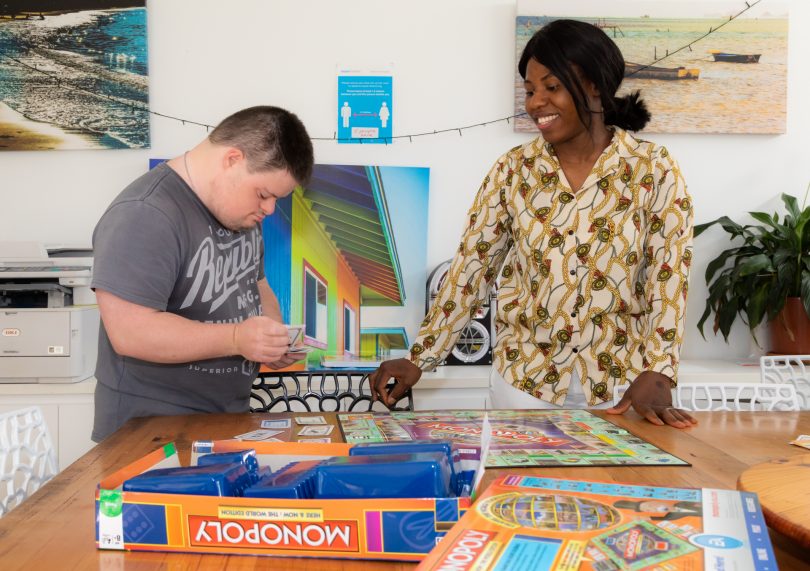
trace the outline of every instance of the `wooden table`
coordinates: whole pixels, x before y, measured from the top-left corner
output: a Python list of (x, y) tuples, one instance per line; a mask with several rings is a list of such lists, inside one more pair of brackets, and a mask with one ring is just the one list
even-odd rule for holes
[(774, 529), (791, 538), (807, 550), (810, 560), (810, 453), (788, 458), (780, 458), (771, 460), (748, 469), (740, 477), (738, 484), (740, 489), (757, 493), (767, 522)]
[[(103, 571), (168, 569), (175, 571), (190, 569), (274, 569), (350, 570), (383, 569), (389, 571), (412, 570), (416, 564), (329, 559), (303, 559), (163, 553), (100, 551), (95, 548), (94, 492), (101, 479), (168, 442), (175, 442), (183, 463), (189, 462), (191, 442), (203, 439), (224, 439), (258, 428), (260, 421), (271, 415), (245, 414), (241, 415), (196, 415), (132, 420), (112, 436), (83, 456), (25, 502), (0, 520), (0, 569), (8, 571), (93, 569)], [(610, 416), (597, 410), (597, 416), (606, 416), (613, 422), (645, 438), (661, 448), (692, 463), (691, 467), (618, 467), (518, 469), (521, 474), (541, 473), (547, 476), (583, 478), (665, 486), (736, 488), (737, 478), (748, 468), (774, 458), (799, 456), (807, 451), (787, 443), (800, 434), (810, 434), (810, 412), (725, 412), (695, 413), (701, 424), (687, 430), (653, 426), (632, 413), (621, 416)], [(781, 569), (810, 569), (810, 555), (796, 543), (772, 531), (775, 553)], [(485, 483), (509, 470), (487, 469)], [(333, 415), (325, 415), (330, 422), (337, 420)]]

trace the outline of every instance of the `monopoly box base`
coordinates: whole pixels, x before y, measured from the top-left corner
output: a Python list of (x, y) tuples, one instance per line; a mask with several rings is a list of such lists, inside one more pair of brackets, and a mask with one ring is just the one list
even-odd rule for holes
[[(413, 561), (422, 560), (471, 504), (469, 497), (443, 498), (324, 500), (278, 499), (186, 495), (121, 491), (123, 481), (148, 470), (180, 466), (174, 445), (168, 444), (101, 481), (96, 492), (96, 541), (99, 549), (344, 558)], [(348, 455), (351, 445), (341, 444), (241, 442), (243, 441), (195, 442), (192, 457), (192, 465), (199, 454), (255, 449), (260, 465), (277, 470), (290, 462)]]

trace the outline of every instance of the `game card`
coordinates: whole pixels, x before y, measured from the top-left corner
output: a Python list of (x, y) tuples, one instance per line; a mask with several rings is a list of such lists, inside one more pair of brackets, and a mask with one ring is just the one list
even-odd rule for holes
[(324, 417), (320, 416), (308, 416), (306, 417), (296, 417), (295, 420), (297, 424), (302, 425), (324, 425), (328, 424)]
[(286, 355), (303, 355), (311, 352), (315, 348), (308, 346), (301, 346), (295, 347), (291, 346), (287, 351)]
[(266, 429), (289, 429), (291, 426), (291, 422), (289, 418), (280, 419), (264, 420), (261, 421), (261, 428)]
[(283, 432), (279, 430), (271, 430), (259, 429), (246, 433), (238, 435), (233, 438), (243, 440), (256, 441), (265, 440)]
[(796, 439), (790, 442), (790, 444), (808, 449), (810, 449), (810, 435), (799, 435)]
[(299, 439), (299, 442), (304, 443), (331, 443), (333, 439), (329, 438), (308, 438), (306, 439)]
[(331, 434), (334, 427), (330, 425), (318, 425), (314, 426), (306, 426), (298, 432), (298, 436), (325, 436)]
[(289, 345), (292, 346), (296, 345), (302, 336), (304, 328), (304, 325), (291, 325), (287, 324), (286, 326), (288, 333)]

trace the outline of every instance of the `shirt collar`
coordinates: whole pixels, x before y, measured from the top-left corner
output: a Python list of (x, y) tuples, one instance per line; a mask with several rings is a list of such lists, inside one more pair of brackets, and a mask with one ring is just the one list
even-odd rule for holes
[[(583, 189), (594, 183), (599, 179), (617, 172), (624, 163), (635, 155), (635, 150), (639, 145), (639, 141), (628, 132), (618, 127), (612, 126), (610, 128), (613, 132), (613, 136), (609, 145), (605, 148), (595, 164), (595, 168), (583, 185)], [(541, 135), (535, 141), (534, 145), (540, 152), (541, 159), (553, 166), (554, 170), (561, 169), (556, 154), (551, 144), (543, 140)]]

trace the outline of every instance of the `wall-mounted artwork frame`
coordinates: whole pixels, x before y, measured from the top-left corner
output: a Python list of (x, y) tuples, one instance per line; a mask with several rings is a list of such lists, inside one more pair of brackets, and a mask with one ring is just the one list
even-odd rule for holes
[[(675, 0), (651, 2), (624, 0), (609, 2), (586, 0), (574, 3), (560, 0), (518, 0), (516, 25), (516, 63), (531, 35), (544, 24), (557, 18), (572, 18), (596, 24), (605, 30), (621, 49), (628, 66), (619, 95), (639, 89), (652, 114), (652, 119), (643, 132), (654, 133), (716, 133), (779, 134), (785, 132), (787, 116), (787, 55), (788, 11), (786, 2), (775, 1), (763, 2), (731, 21), (729, 17), (746, 8), (744, 1), (708, 0), (698, 2)], [(515, 70), (515, 113), (524, 113), (523, 80)], [(533, 123), (524, 116), (515, 120), (515, 131), (537, 133)], [(661, 57), (654, 70), (646, 67)], [(710, 29), (714, 31), (700, 40)], [(689, 48), (678, 50), (694, 42)]]
[(289, 197), (277, 202), (275, 213), (263, 221), (266, 276), (279, 301), (285, 323), (305, 323), (304, 343), (312, 348), (305, 361), (292, 368), (320, 369), (323, 357), (341, 357), (351, 359), (374, 359), (390, 355), (392, 351), (407, 349), (408, 337), (415, 335), (423, 315), (427, 257), (427, 227), (429, 168), (415, 167), (317, 164), (309, 185), (297, 188)]
[(66, 0), (59, 2), (40, 0), (0, 3), (0, 150), (108, 149), (149, 148), (148, 74), (145, 0)]

